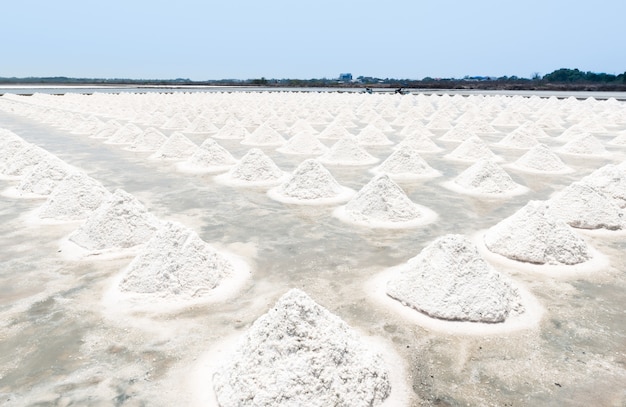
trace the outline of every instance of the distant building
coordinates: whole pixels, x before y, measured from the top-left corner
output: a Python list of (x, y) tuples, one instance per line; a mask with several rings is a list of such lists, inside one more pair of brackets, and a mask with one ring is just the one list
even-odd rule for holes
[(348, 82), (352, 81), (352, 74), (350, 73), (340, 73), (338, 79), (339, 81)]

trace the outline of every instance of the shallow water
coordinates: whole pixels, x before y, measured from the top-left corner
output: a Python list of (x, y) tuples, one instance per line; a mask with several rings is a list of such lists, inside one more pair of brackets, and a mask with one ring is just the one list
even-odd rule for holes
[[(186, 405), (192, 400), (186, 384), (191, 365), (223, 338), (243, 332), (289, 288), (301, 288), (316, 301), (363, 333), (384, 338), (407, 363), (412, 405), (608, 405), (626, 405), (626, 360), (625, 265), (626, 235), (587, 236), (591, 244), (610, 258), (610, 267), (577, 276), (556, 278), (518, 269), (501, 270), (528, 288), (546, 310), (540, 323), (533, 329), (493, 335), (448, 334), (416, 326), (371, 300), (365, 283), (383, 270), (416, 256), (426, 244), (445, 233), (462, 233), (470, 236), (508, 216), (532, 199), (547, 199), (552, 193), (604, 165), (608, 161), (561, 156), (576, 172), (552, 177), (509, 172), (516, 181), (532, 189), (525, 195), (490, 201), (458, 194), (440, 186), (470, 165), (442, 159), (457, 143), (436, 142), (447, 151), (422, 155), (443, 177), (401, 184), (411, 199), (439, 213), (437, 222), (411, 230), (373, 230), (346, 224), (332, 216), (332, 207), (304, 207), (282, 204), (269, 199), (263, 189), (237, 188), (216, 184), (210, 175), (187, 175), (174, 171), (174, 164), (147, 160), (148, 153), (136, 153), (0, 111), (0, 127), (11, 130), (99, 180), (110, 190), (120, 187), (135, 195), (159, 218), (177, 220), (193, 228), (206, 241), (245, 256), (253, 270), (251, 278), (239, 295), (224, 303), (195, 306), (162, 315), (112, 316), (102, 312), (101, 297), (111, 279), (132, 259), (67, 261), (59, 253), (58, 240), (71, 232), (77, 225), (29, 226), (22, 216), (44, 202), (40, 200), (19, 200), (0, 197), (0, 404), (14, 406), (65, 405)], [(340, 184), (357, 190), (374, 176), (364, 167), (327, 166)], [(303, 158), (262, 148), (283, 170), (292, 171)], [(249, 149), (235, 140), (218, 140), (238, 159)], [(525, 151), (489, 147), (511, 163)], [(367, 149), (382, 160), (392, 152), (391, 146)], [(609, 147), (616, 163), (624, 160), (626, 150)], [(488, 144), (499, 140), (505, 133), (482, 137)], [(0, 181), (0, 190), (16, 183), (12, 181)], [(202, 142), (203, 136), (193, 136), (194, 142)]]

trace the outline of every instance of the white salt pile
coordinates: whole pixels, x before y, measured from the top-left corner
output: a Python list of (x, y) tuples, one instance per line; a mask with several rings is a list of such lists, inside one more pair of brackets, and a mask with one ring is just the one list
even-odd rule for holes
[(31, 169), (39, 163), (53, 158), (54, 156), (43, 149), (33, 144), (25, 143), (22, 148), (14, 152), (14, 154), (7, 160), (3, 169), (3, 175), (10, 178), (20, 178)]
[(333, 122), (327, 126), (318, 136), (318, 138), (323, 139), (341, 139), (345, 137), (352, 135), (343, 125), (336, 122)]
[(513, 260), (535, 264), (573, 265), (585, 262), (591, 259), (591, 252), (585, 241), (579, 236), (564, 222), (550, 215), (546, 202), (530, 201), (528, 204), (509, 217), (501, 221), (486, 231), (483, 237), (484, 244), (488, 250)]
[(217, 133), (219, 130), (219, 128), (213, 124), (211, 120), (206, 117), (202, 116), (198, 116), (184, 131), (185, 133), (198, 134), (208, 134)]
[(178, 223), (172, 222), (165, 222), (142, 249), (125, 270), (119, 284), (119, 290), (123, 292), (145, 294), (166, 299), (189, 300), (197, 299), (207, 296), (225, 280), (231, 278), (235, 272), (234, 268), (230, 261), (205, 242), (192, 230)]
[(198, 146), (181, 132), (173, 132), (170, 136), (158, 149), (150, 158), (156, 159), (175, 160), (184, 160), (190, 157), (198, 148)]
[(33, 195), (44, 196), (49, 195), (62, 180), (71, 172), (75, 170), (66, 163), (55, 156), (47, 154), (44, 159), (25, 173), (20, 183), (15, 189), (16, 195), (25, 197)]
[(581, 134), (570, 141), (560, 148), (559, 152), (578, 155), (607, 155), (608, 153), (602, 142), (590, 134)]
[(375, 177), (358, 192), (347, 204), (336, 209), (333, 214), (342, 221), (372, 228), (407, 228), (420, 226), (435, 220), (437, 215), (429, 209), (416, 204), (410, 200), (402, 189), (386, 174), (382, 174)]
[(364, 342), (344, 321), (316, 303), (302, 291), (293, 288), (280, 298), (271, 310), (256, 320), (223, 365), (212, 375), (213, 386), (219, 405), (225, 406), (377, 406), (390, 396), (391, 390), (389, 375), (382, 357), (368, 348)]
[(359, 146), (356, 140), (352, 137), (346, 137), (339, 140), (323, 155), (318, 160), (324, 164), (337, 165), (368, 165), (377, 163), (379, 159), (369, 154), (363, 147)]
[(438, 139), (444, 141), (457, 142), (461, 142), (466, 140), (477, 135), (475, 134), (477, 133), (462, 125), (459, 125), (453, 128), (452, 128), (446, 132), (443, 136)]
[(625, 225), (624, 215), (621, 209), (613, 200), (591, 186), (582, 182), (574, 182), (563, 190), (558, 193), (548, 201), (549, 213), (554, 216), (562, 220), (574, 228), (589, 229), (601, 229), (615, 230), (624, 229)]
[(131, 145), (124, 148), (130, 151), (151, 152), (155, 152), (167, 141), (167, 137), (162, 132), (157, 129), (153, 127), (148, 127), (139, 134), (134, 140)]
[(399, 149), (408, 148), (414, 150), (421, 153), (432, 153), (442, 151), (443, 149), (427, 136), (423, 134), (409, 134), (397, 145), (393, 148), (399, 150)]
[(386, 289), (387, 295), (414, 309), (434, 318), (453, 321), (466, 321), (484, 323), (502, 323), (512, 314), (518, 314), (524, 311), (517, 291), (510, 282), (488, 264), (479, 254), (475, 246), (466, 238), (460, 235), (447, 235), (437, 239), (426, 247), (415, 257), (396, 269), (392, 278), (388, 281)]
[(217, 133), (212, 136), (212, 138), (217, 139), (244, 139), (249, 136), (249, 132), (242, 124), (237, 121), (227, 121)]
[(91, 138), (102, 139), (106, 139), (112, 136), (118, 129), (122, 127), (122, 124), (116, 120), (112, 119), (102, 124), (99, 128), (97, 128), (94, 132)]
[(290, 178), (280, 185), (268, 191), (268, 196), (271, 198), (281, 202), (293, 204), (307, 204), (311, 205), (322, 204), (332, 204), (346, 201), (354, 195), (355, 191), (349, 188), (343, 187), (337, 182), (330, 172), (314, 159), (308, 159), (301, 163), (294, 171)]
[(608, 164), (582, 179), (581, 182), (590, 185), (611, 199), (621, 208), (626, 208), (626, 169), (622, 166)]
[(215, 140), (208, 137), (200, 146), (188, 159), (177, 164), (178, 169), (185, 172), (200, 173), (208, 173), (225, 171), (231, 168), (237, 162), (229, 152), (218, 144)]
[(532, 148), (513, 163), (509, 167), (527, 172), (553, 174), (563, 174), (573, 172), (573, 169), (564, 164), (562, 160), (547, 146), (544, 144), (538, 144)]
[(133, 247), (147, 242), (158, 228), (160, 223), (135, 197), (118, 188), (111, 197), (105, 201), (94, 211), (90, 215), (80, 227), (69, 236), (69, 240), (83, 248), (91, 251), (109, 249), (121, 249)]
[(188, 128), (191, 124), (191, 123), (184, 113), (178, 112), (168, 119), (160, 128), (166, 129), (181, 130)]
[(282, 182), (288, 175), (279, 168), (270, 157), (265, 154), (259, 149), (253, 148), (244, 155), (237, 164), (232, 167), (227, 173), (216, 176), (215, 180), (221, 183), (238, 186), (267, 186), (276, 185)]
[(48, 197), (45, 203), (41, 206), (37, 212), (38, 217), (42, 219), (50, 219), (62, 221), (72, 221), (84, 219), (93, 211), (98, 208), (103, 201), (110, 198), (111, 194), (101, 183), (91, 177), (80, 171), (74, 171), (66, 176), (57, 186)]
[(258, 127), (251, 133), (246, 136), (240, 143), (244, 145), (257, 146), (279, 146), (283, 145), (286, 141), (282, 135), (272, 128), (266, 123), (264, 123)]
[(406, 146), (395, 151), (382, 163), (370, 171), (378, 175), (383, 173), (389, 175), (392, 179), (399, 180), (405, 180), (420, 179), (437, 177), (442, 174), (433, 168), (421, 157), (417, 151)]
[(495, 154), (489, 148), (478, 136), (471, 136), (463, 142), (449, 154), (445, 155), (445, 158), (458, 161), (469, 162), (475, 162), (482, 159), (489, 159), (493, 161), (502, 161), (503, 159)]
[(0, 142), (0, 174), (4, 174), (6, 170), (7, 165), (13, 158), (16, 153), (28, 145), (28, 143), (13, 133), (9, 134), (5, 134), (3, 139)]
[(112, 144), (117, 145), (132, 144), (144, 131), (133, 123), (128, 123), (116, 130), (105, 142), (105, 144)]
[(364, 146), (379, 146), (390, 145), (395, 144), (390, 140), (389, 140), (382, 130), (373, 124), (369, 124), (361, 130), (355, 138), (358, 144)]
[(283, 146), (278, 148), (277, 151), (285, 154), (304, 155), (318, 155), (323, 154), (328, 151), (328, 148), (317, 139), (313, 134), (306, 132), (300, 132), (289, 139)]
[(522, 194), (529, 190), (525, 187), (518, 184), (512, 179), (506, 171), (493, 161), (488, 159), (481, 159), (456, 177), (453, 181), (444, 183), (445, 187), (457, 192), (481, 196), (512, 196)]
[(615, 137), (610, 141), (607, 143), (610, 145), (618, 146), (622, 147), (626, 146), (626, 131), (622, 131), (618, 133), (616, 137)]
[(529, 149), (539, 144), (539, 142), (534, 134), (526, 128), (520, 127), (509, 134), (497, 143), (494, 145), (501, 147), (519, 149)]

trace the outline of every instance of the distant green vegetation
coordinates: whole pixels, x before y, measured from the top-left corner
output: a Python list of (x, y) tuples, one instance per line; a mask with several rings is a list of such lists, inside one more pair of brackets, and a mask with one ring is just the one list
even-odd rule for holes
[(626, 83), (626, 72), (619, 75), (615, 75), (603, 73), (585, 72), (575, 69), (570, 69), (562, 68), (543, 76), (542, 80), (546, 82), (573, 83), (587, 82), (594, 83), (609, 83), (613, 82), (622, 83)]

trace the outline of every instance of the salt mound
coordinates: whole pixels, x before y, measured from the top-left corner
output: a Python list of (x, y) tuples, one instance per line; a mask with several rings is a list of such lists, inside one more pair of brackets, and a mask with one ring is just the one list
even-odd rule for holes
[(460, 192), (481, 195), (515, 195), (527, 192), (526, 188), (518, 184), (497, 164), (493, 160), (481, 159), (456, 177), (452, 183), (447, 183), (446, 186), (452, 189)]
[(495, 155), (483, 141), (477, 136), (471, 136), (471, 137), (462, 142), (459, 146), (450, 153), (445, 156), (445, 158), (467, 162), (475, 162), (482, 159), (489, 159), (495, 161), (500, 161), (503, 159)]
[(132, 151), (136, 151), (149, 152), (158, 150), (167, 140), (167, 138), (162, 132), (157, 129), (153, 127), (149, 127), (136, 137), (130, 146), (126, 147), (126, 149)]
[(156, 159), (179, 160), (188, 159), (198, 148), (198, 146), (181, 132), (174, 132), (159, 148), (150, 158)]
[(562, 147), (560, 151), (570, 154), (587, 155), (604, 155), (608, 153), (603, 144), (595, 137), (589, 134), (582, 134), (567, 143)]
[(301, 163), (294, 171), (291, 177), (286, 181), (280, 185), (268, 191), (268, 195), (272, 198), (281, 202), (297, 204), (330, 204), (348, 200), (355, 192), (351, 189), (340, 186), (331, 173), (318, 162), (312, 159), (308, 159)]
[(186, 299), (193, 299), (205, 296), (219, 285), (225, 279), (229, 278), (234, 272), (233, 266), (229, 261), (201, 239), (194, 231), (180, 224), (172, 222), (166, 222), (161, 227), (151, 238), (125, 270), (125, 275), (119, 284), (120, 291), (136, 293), (149, 294), (164, 298), (174, 297)]
[(522, 126), (512, 132), (506, 136), (495, 145), (508, 148), (523, 149), (529, 149), (539, 144), (539, 142), (535, 136), (525, 128)]
[(44, 160), (40, 161), (37, 165), (33, 166), (29, 171), (25, 173), (20, 183), (16, 188), (18, 195), (28, 194), (43, 195), (49, 195), (52, 191), (73, 169), (63, 161), (56, 157), (51, 155), (46, 155)]
[(386, 174), (382, 174), (375, 177), (367, 184), (344, 206), (337, 208), (333, 215), (347, 222), (369, 227), (382, 228), (398, 228), (415, 227), (430, 222), (436, 218), (436, 214), (428, 209), (412, 202), (398, 185)]
[(111, 195), (107, 189), (99, 182), (80, 171), (74, 171), (66, 176), (51, 193), (46, 201), (38, 211), (38, 217), (42, 219), (50, 219), (66, 221), (71, 221), (83, 219), (93, 211), (98, 208), (105, 199), (109, 199)]
[(446, 141), (462, 142), (472, 137), (476, 136), (476, 133), (463, 125), (459, 125), (447, 131), (443, 136), (439, 138), (439, 140)]
[(377, 174), (385, 173), (394, 179), (401, 179), (408, 180), (413, 179), (430, 178), (440, 176), (440, 172), (434, 169), (420, 156), (418, 152), (408, 147), (404, 147), (393, 152), (383, 163), (370, 171)]
[(425, 134), (417, 134), (413, 133), (406, 136), (405, 135), (404, 139), (394, 148), (398, 150), (402, 149), (407, 148), (420, 152), (424, 153), (437, 152), (444, 150), (439, 146)]
[(101, 204), (86, 220), (80, 227), (69, 236), (69, 240), (88, 250), (101, 250), (106, 249), (129, 248), (144, 243), (150, 239), (159, 226), (159, 221), (134, 197), (121, 189), (117, 189), (112, 196)]
[(390, 395), (391, 387), (387, 371), (381, 356), (371, 351), (345, 322), (316, 303), (300, 290), (292, 289), (280, 298), (272, 309), (255, 321), (232, 354), (213, 376), (213, 386), (219, 404), (223, 406), (377, 406)]
[(99, 129), (90, 137), (98, 139), (106, 139), (112, 136), (118, 129), (122, 127), (122, 124), (116, 120), (111, 119), (99, 127)]
[(548, 201), (549, 213), (554, 216), (562, 220), (574, 228), (589, 229), (602, 229), (614, 230), (623, 229), (625, 225), (624, 215), (620, 207), (609, 198), (591, 186), (582, 182), (574, 182), (556, 195)]
[(121, 127), (114, 132), (105, 142), (105, 144), (132, 144), (143, 132), (143, 130), (134, 124), (128, 123)]
[(19, 137), (15, 135), (16, 137), (8, 136), (0, 142), (0, 173), (5, 173), (8, 163), (12, 161), (14, 155), (28, 145), (28, 143)]
[(352, 135), (343, 125), (336, 122), (332, 122), (319, 134), (318, 138), (323, 139), (341, 139), (345, 137)]
[(244, 145), (261, 146), (276, 146), (283, 145), (286, 141), (278, 132), (265, 123), (264, 123), (251, 133), (244, 138), (240, 143)]
[(608, 144), (622, 147), (626, 146), (626, 131), (621, 131), (612, 140), (608, 142)]
[(482, 237), (488, 250), (513, 260), (537, 264), (555, 264), (574, 265), (590, 260), (592, 256), (588, 247), (584, 240), (580, 237), (564, 222), (550, 215), (546, 203), (539, 201), (530, 201), (528, 204), (509, 217), (490, 228)]
[(202, 172), (206, 173), (211, 172), (218, 172), (227, 170), (233, 166), (237, 162), (229, 152), (218, 144), (215, 140), (208, 138), (195, 151), (192, 156), (185, 161), (178, 164), (177, 166), (180, 170), (192, 172)]
[(503, 323), (511, 314), (523, 311), (517, 290), (482, 258), (473, 244), (462, 235), (447, 235), (437, 239), (422, 250), (419, 254), (400, 267), (394, 277), (388, 281), (386, 291), (389, 296), (431, 317), (453, 321), (465, 321), (485, 323)]
[(339, 140), (330, 148), (328, 152), (321, 156), (318, 160), (324, 164), (349, 165), (368, 165), (377, 163), (379, 159), (371, 155), (357, 143), (353, 137), (346, 137)]
[(612, 199), (620, 208), (626, 208), (626, 170), (624, 167), (608, 164), (582, 179), (581, 182), (588, 184)]
[(562, 174), (574, 171), (571, 168), (564, 164), (562, 160), (547, 146), (544, 144), (540, 144), (535, 146), (519, 158), (511, 167), (525, 171), (543, 173)]
[(214, 178), (218, 181), (229, 184), (255, 186), (277, 185), (286, 175), (272, 160), (259, 149), (253, 148), (246, 153), (236, 165), (230, 169), (228, 173), (220, 175)]
[(213, 139), (243, 139), (249, 136), (249, 132), (243, 125), (236, 121), (227, 121), (217, 133), (213, 135)]
[(176, 113), (170, 118), (161, 126), (163, 129), (167, 129), (182, 130), (189, 127), (191, 123), (187, 117), (183, 113), (180, 112)]
[(12, 177), (20, 177), (22, 176), (39, 163), (47, 160), (54, 156), (43, 149), (33, 144), (25, 143), (25, 145), (14, 153), (7, 161), (3, 170), (4, 175)]
[(369, 124), (361, 130), (355, 138), (358, 144), (364, 146), (375, 146), (390, 145), (395, 144), (390, 140), (389, 140), (382, 130), (373, 124)]
[(215, 133), (220, 130), (213, 124), (211, 120), (203, 116), (198, 116), (183, 132), (194, 134), (198, 134)]
[(307, 132), (302, 132), (295, 135), (291, 138), (281, 147), (276, 150), (284, 154), (307, 155), (317, 155), (324, 154), (328, 149), (325, 145), (320, 142), (315, 136)]

